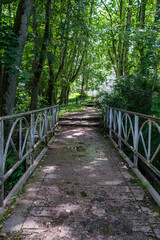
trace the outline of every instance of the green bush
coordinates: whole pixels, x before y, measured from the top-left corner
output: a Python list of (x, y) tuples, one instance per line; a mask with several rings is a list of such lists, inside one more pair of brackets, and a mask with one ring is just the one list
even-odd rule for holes
[(102, 105), (106, 104), (110, 106), (124, 109), (136, 112), (147, 114), (151, 114), (152, 102), (151, 86), (148, 83), (148, 82), (133, 74), (129, 75), (130, 76), (120, 78), (116, 83), (114, 86), (114, 91), (110, 93), (103, 93), (103, 98), (101, 92), (99, 96), (101, 96), (100, 101)]

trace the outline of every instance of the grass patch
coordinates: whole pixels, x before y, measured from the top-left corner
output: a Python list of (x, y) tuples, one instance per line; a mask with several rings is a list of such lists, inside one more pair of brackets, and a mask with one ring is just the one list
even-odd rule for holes
[[(80, 111), (85, 110), (85, 106), (83, 106), (83, 104), (87, 104), (87, 103), (91, 102), (93, 97), (91, 96), (84, 98), (79, 98), (79, 95), (76, 95), (76, 98), (74, 94), (69, 100), (69, 101), (68, 105), (60, 105), (60, 110), (59, 115), (60, 117), (70, 112)], [(76, 103), (76, 99), (77, 97), (78, 99), (78, 104)]]
[(0, 220), (0, 230), (2, 228), (5, 221), (9, 215), (11, 211), (12, 210), (8, 207), (5, 211), (4, 214), (1, 215)]
[(60, 117), (70, 112), (81, 111), (85, 109), (84, 105), (83, 107), (82, 104), (76, 105), (78, 104), (72, 104), (70, 105), (64, 105), (60, 106), (60, 110), (59, 115)]

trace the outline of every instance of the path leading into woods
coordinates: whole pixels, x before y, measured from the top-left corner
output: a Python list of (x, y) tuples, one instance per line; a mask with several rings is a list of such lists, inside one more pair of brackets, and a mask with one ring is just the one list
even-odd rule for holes
[[(12, 212), (6, 221), (1, 231), (0, 235), (2, 239), (20, 239), (71, 240), (143, 240), (160, 239), (160, 217), (155, 211), (155, 205), (151, 199), (138, 184), (126, 165), (108, 140), (107, 141), (93, 123), (93, 121), (87, 125), (87, 116), (94, 115), (94, 123), (97, 122), (97, 112), (88, 108), (85, 112), (70, 114), (69, 119), (64, 119), (59, 131), (54, 142), (50, 147), (46, 155), (39, 166), (30, 179), (23, 192), (13, 206)], [(71, 124), (73, 120), (78, 121), (80, 126)], [(78, 114), (80, 119), (76, 119)]]

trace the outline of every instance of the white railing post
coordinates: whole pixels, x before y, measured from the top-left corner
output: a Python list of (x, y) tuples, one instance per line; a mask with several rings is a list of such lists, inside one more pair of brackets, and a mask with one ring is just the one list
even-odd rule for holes
[(104, 129), (106, 126), (106, 115), (107, 109), (105, 105), (104, 110)]
[(32, 113), (31, 115), (30, 130), (30, 147), (32, 150), (31, 154), (30, 155), (30, 162), (26, 164), (29, 165), (33, 164), (34, 160), (34, 146), (35, 132), (35, 113)]
[(118, 116), (118, 145), (121, 150), (121, 148), (122, 144), (120, 143), (122, 142), (121, 139), (121, 114), (122, 116), (121, 111), (119, 111)]
[(21, 160), (22, 154), (22, 120), (20, 120), (19, 127), (19, 157)]
[(149, 127), (148, 140), (148, 146), (147, 159), (148, 163), (150, 163), (151, 151), (151, 136), (152, 128), (152, 124), (150, 120), (148, 123)]
[(112, 136), (112, 121), (113, 117), (112, 113), (112, 109), (110, 107), (109, 120), (109, 134), (111, 138)]
[(4, 206), (3, 205), (4, 195), (4, 163), (3, 165), (4, 161), (3, 163), (4, 146), (4, 125), (3, 121), (0, 121), (0, 207)]
[(47, 147), (47, 139), (48, 135), (47, 137), (48, 125), (48, 114), (46, 109), (44, 115), (45, 113), (45, 144)]
[(134, 126), (134, 166), (137, 167), (138, 163), (138, 158), (137, 154), (138, 150), (138, 140), (139, 126), (139, 117), (135, 115)]
[(53, 127), (54, 129), (56, 122), (56, 108), (53, 108), (53, 116), (52, 114)]
[(59, 120), (59, 106), (57, 106), (56, 109), (56, 124)]
[(53, 109), (52, 114), (52, 120), (53, 126), (52, 135), (54, 136), (55, 129), (56, 121), (56, 109), (54, 106), (53, 108), (52, 111)]
[[(24, 113), (20, 113), (15, 115), (8, 116), (4, 116), (0, 118), (0, 207), (6, 204), (6, 199), (10, 197), (19, 187), (19, 182), (17, 183), (6, 198), (4, 200), (4, 183), (20, 165), (24, 162), (26, 165), (26, 173), (28, 174), (30, 170), (28, 168), (34, 163), (35, 149), (45, 138), (46, 144), (47, 142), (48, 133), (53, 131), (54, 128), (58, 119), (59, 110), (58, 106), (54, 106), (56, 107), (51, 107)], [(16, 158), (17, 158), (14, 165), (5, 173), (5, 163), (7, 159), (7, 155), (11, 147)], [(12, 123), (11, 128), (6, 137), (5, 133), (8, 129), (7, 128), (5, 132), (5, 127), (8, 126), (6, 121), (10, 121)], [(16, 139), (16, 145), (14, 142), (14, 137), (18, 133), (19, 140)], [(18, 181), (23, 181), (20, 183), (25, 183), (23, 177)], [(41, 121), (42, 116), (43, 122)], [(42, 115), (43, 113), (43, 118)]]

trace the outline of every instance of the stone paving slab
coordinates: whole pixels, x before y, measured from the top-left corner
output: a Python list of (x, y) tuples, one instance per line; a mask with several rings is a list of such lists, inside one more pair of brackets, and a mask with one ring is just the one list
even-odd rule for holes
[(78, 115), (73, 116), (75, 115), (70, 116), (60, 117), (59, 120), (93, 120), (91, 119), (96, 120), (100, 120), (100, 115), (98, 114), (92, 115), (94, 114), (88, 115), (90, 114), (86, 115), (80, 115), (76, 116)]
[(160, 217), (156, 210), (156, 206), (153, 201), (138, 184), (124, 162), (109, 141), (105, 140), (97, 128), (77, 127), (62, 127), (58, 133), (55, 141), (48, 151), (47, 155), (33, 174), (28, 184), (24, 187), (24, 191), (12, 207), (12, 213), (5, 222), (0, 235), (2, 239), (27, 239), (66, 240), (146, 240), (160, 239)]
[(94, 126), (100, 126), (101, 123), (98, 121), (98, 122), (96, 121), (92, 122), (94, 121), (90, 122), (81, 120), (77, 119), (77, 120), (72, 121), (74, 120), (61, 120), (59, 123), (59, 125), (64, 126), (87, 126), (85, 127), (89, 126), (94, 127), (92, 126), (96, 127)]
[(58, 119), (60, 120), (59, 123), (60, 126), (72, 126), (95, 127), (99, 127), (101, 124), (100, 119), (101, 121), (101, 112), (96, 109), (92, 107), (88, 107), (87, 110), (83, 110), (79, 112), (75, 112), (68, 114)]

